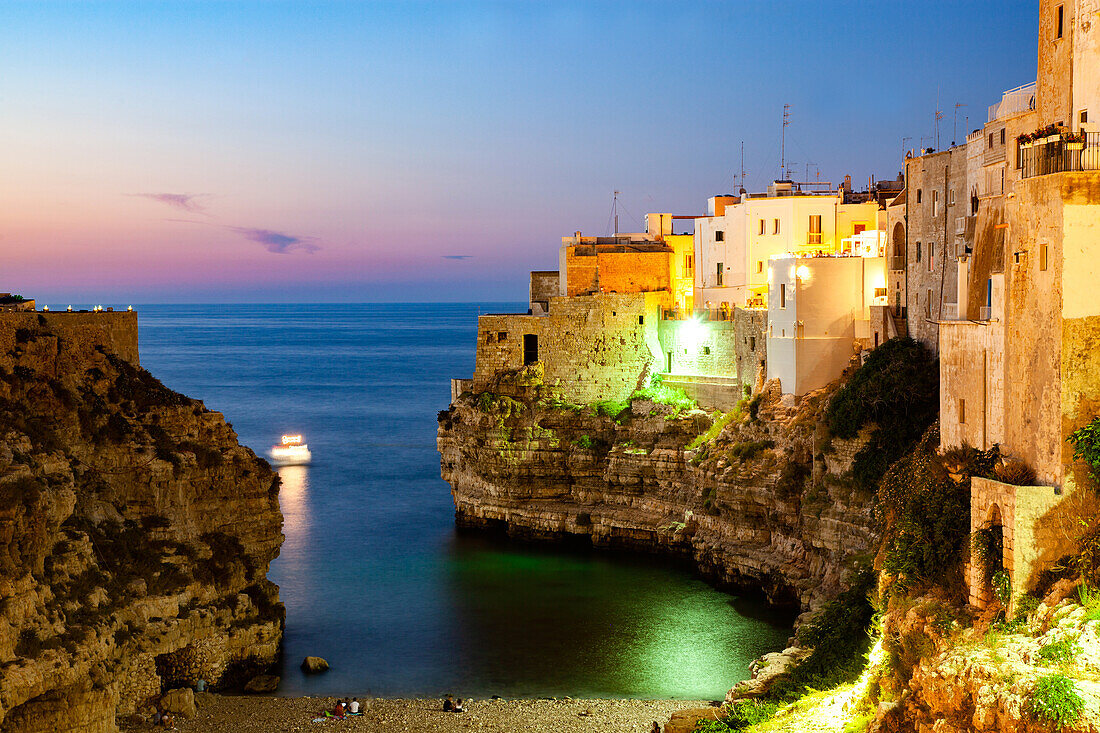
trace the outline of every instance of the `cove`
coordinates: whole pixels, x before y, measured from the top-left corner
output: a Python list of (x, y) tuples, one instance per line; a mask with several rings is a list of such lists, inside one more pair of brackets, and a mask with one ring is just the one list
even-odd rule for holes
[[(449, 487), (439, 477), (435, 414), (449, 402), (449, 377), (472, 371), (478, 306), (466, 304), (349, 305), (145, 306), (139, 309), (142, 364), (169, 387), (198, 398), (230, 419), (243, 442), (261, 455), (282, 432), (303, 432), (315, 457), (312, 466), (281, 468), (285, 543), (268, 576), (279, 585), (288, 612), (281, 694), (410, 696), (452, 693), (464, 696), (544, 697), (720, 698), (733, 683), (747, 676), (747, 665), (755, 656), (784, 647), (792, 621), (756, 599), (719, 592), (677, 564), (660, 558), (521, 544), (455, 530)], [(296, 666), (306, 654), (326, 657), (333, 669), (322, 675), (306, 678)], [(514, 304), (488, 304), (481, 311), (514, 308)]]

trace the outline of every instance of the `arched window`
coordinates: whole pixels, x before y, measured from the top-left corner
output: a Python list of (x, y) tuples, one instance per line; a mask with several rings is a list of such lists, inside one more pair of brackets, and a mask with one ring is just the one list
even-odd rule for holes
[(900, 222), (895, 224), (892, 237), (893, 251), (893, 257), (904, 257), (905, 253), (905, 234), (904, 225)]

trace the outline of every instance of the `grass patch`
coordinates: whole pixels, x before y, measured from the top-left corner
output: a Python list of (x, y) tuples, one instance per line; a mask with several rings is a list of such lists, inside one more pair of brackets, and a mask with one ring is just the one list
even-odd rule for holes
[(593, 448), (595, 444), (595, 442), (589, 435), (585, 434), (573, 442), (576, 446), (585, 450), (589, 450)]
[(1039, 658), (1047, 663), (1058, 664), (1066, 664), (1072, 662), (1077, 655), (1081, 654), (1083, 650), (1075, 637), (1073, 638), (1068, 638), (1046, 644), (1041, 647), (1038, 654)]
[(775, 443), (771, 440), (761, 440), (759, 441), (751, 441), (739, 443), (733, 446), (729, 452), (732, 457), (742, 461), (746, 461), (751, 459), (761, 452), (774, 447)]
[(593, 412), (597, 415), (604, 415), (621, 424), (627, 416), (627, 411), (630, 405), (628, 400), (624, 401), (608, 400), (600, 400), (591, 405)]
[(636, 391), (630, 395), (630, 401), (641, 400), (648, 400), (673, 407), (677, 413), (693, 409), (697, 406), (695, 401), (689, 397), (682, 389), (658, 383)]

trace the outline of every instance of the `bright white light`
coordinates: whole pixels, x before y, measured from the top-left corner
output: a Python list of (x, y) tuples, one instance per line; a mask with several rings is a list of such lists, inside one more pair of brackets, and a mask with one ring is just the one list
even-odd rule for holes
[(810, 276), (810, 271), (807, 265), (803, 265), (798, 266), (796, 271), (799, 278), (805, 281), (809, 280)]
[(683, 333), (685, 345), (689, 350), (696, 350), (707, 335), (707, 326), (695, 317), (686, 321), (683, 329)]

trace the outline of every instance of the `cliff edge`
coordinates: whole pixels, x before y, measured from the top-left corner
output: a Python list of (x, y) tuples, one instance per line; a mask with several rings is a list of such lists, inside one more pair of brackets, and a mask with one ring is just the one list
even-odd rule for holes
[[(0, 317), (0, 731), (114, 731), (116, 717), (136, 711), (163, 691), (203, 680), (216, 688), (240, 683), (276, 660), (285, 617), (276, 586), (265, 577), (282, 541), (277, 477), (266, 463), (241, 444), (223, 416), (168, 388), (119, 353), (117, 330), (130, 330), (119, 314), (101, 314), (104, 326), (54, 327), (64, 316), (27, 313)], [(136, 348), (136, 319), (131, 338)]]

